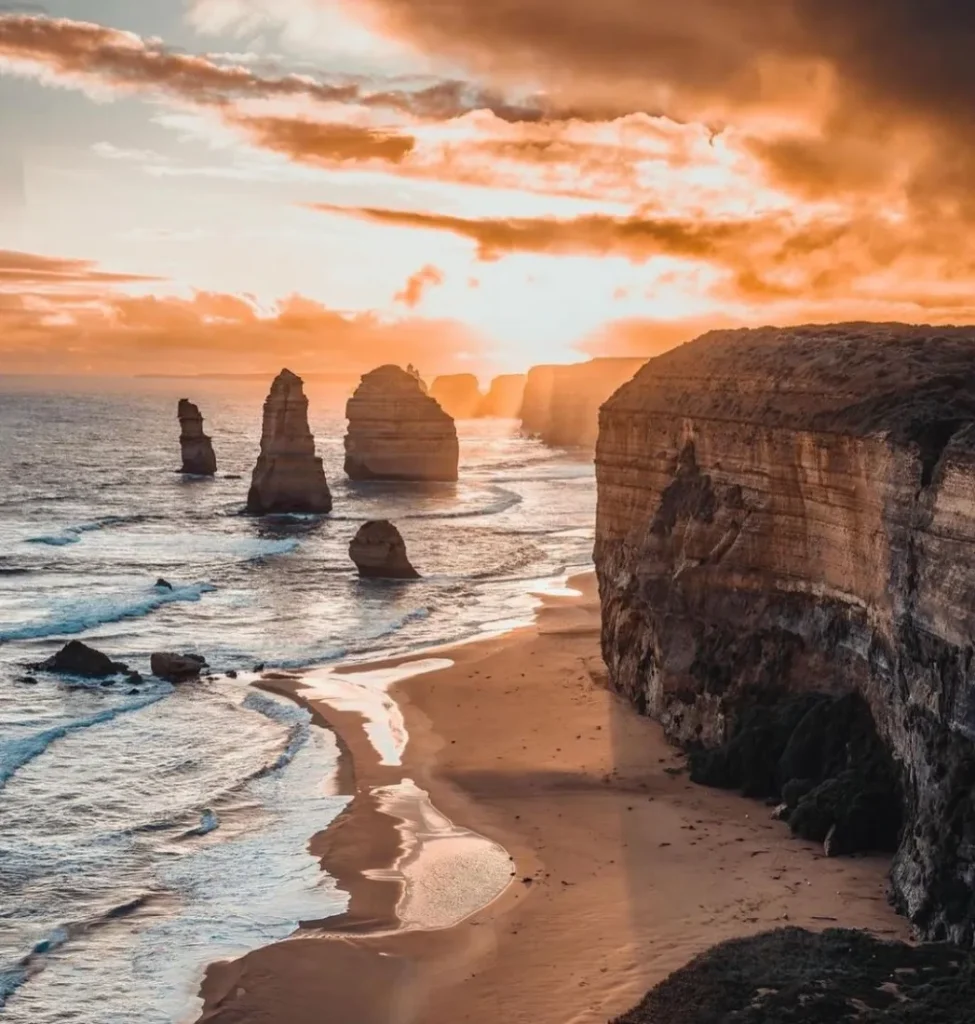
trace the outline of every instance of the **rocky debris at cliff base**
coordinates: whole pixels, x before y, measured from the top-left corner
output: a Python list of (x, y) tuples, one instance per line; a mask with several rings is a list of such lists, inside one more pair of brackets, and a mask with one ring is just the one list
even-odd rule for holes
[(112, 661), (107, 655), (79, 641), (74, 640), (65, 645), (62, 649), (43, 662), (29, 666), (34, 671), (47, 671), (61, 674), (100, 679), (129, 671), (125, 663)]
[(366, 374), (347, 405), (348, 430), (345, 440), (345, 472), (352, 481), (378, 480), (436, 482), (452, 482), (458, 480), (459, 444), (454, 421), (427, 392), (417, 373), (392, 365), (384, 365)]
[(903, 814), (903, 798), (896, 767), (878, 735), (870, 712), (863, 699), (854, 693), (838, 697), (813, 693), (748, 708), (739, 714), (729, 741), (720, 747), (690, 752), (691, 781), (714, 787), (739, 790), (744, 796), (782, 801), (774, 816), (788, 823), (794, 835), (827, 845), (832, 857), (868, 850), (893, 852), (898, 846)]
[(304, 393), (302, 379), (285, 368), (274, 380), (264, 406), (260, 456), (254, 469), (247, 501), (247, 512), (258, 515), (283, 514), (323, 514), (332, 511), (332, 500), (321, 458), (316, 456), (314, 438), (310, 430), (308, 418), (308, 400)]
[(613, 1024), (805, 1024), (971, 1024), (975, 1002), (975, 954), (943, 943), (917, 946), (881, 941), (864, 932), (832, 928), (818, 935), (800, 928), (786, 928), (752, 937), (725, 942), (709, 950), (656, 986), (637, 1007), (615, 1020)]
[(405, 542), (396, 526), (385, 520), (365, 522), (350, 543), (349, 554), (361, 577), (400, 580), (418, 579), (419, 575), (408, 559)]
[(204, 433), (202, 414), (197, 406), (186, 399), (180, 399), (178, 406), (178, 417), (181, 429), (180, 439), (182, 460), (182, 473), (187, 475), (202, 476), (212, 476), (216, 473), (217, 465), (211, 438)]
[(152, 653), (150, 664), (152, 674), (158, 678), (171, 682), (180, 682), (198, 678), (207, 664), (205, 659), (201, 656), (192, 654), (181, 655), (163, 652)]

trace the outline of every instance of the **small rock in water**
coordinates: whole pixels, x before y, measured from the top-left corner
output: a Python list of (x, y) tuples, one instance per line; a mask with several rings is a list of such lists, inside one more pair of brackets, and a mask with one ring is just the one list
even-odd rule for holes
[(174, 589), (172, 584), (165, 579), (160, 577), (156, 580), (155, 587), (157, 589), (161, 589), (171, 591)]
[(76, 640), (70, 642), (54, 655), (39, 664), (30, 666), (35, 669), (89, 678), (102, 678), (128, 671), (128, 667), (123, 663), (113, 661), (106, 655)]
[(265, 663), (260, 663), (255, 665), (253, 671), (257, 673), (263, 672), (265, 669)]
[(418, 579), (419, 575), (409, 561), (404, 540), (395, 525), (385, 519), (364, 523), (350, 544), (349, 554), (361, 577), (389, 579)]
[(132, 685), (137, 685), (144, 682), (143, 676), (137, 671), (131, 671), (126, 678), (126, 682)]
[(206, 665), (206, 661), (202, 656), (191, 654), (181, 655), (162, 652), (156, 652), (151, 655), (151, 668), (153, 675), (171, 682), (178, 682), (198, 678)]
[(29, 675), (25, 675), (18, 678), (18, 682), (25, 685), (38, 685), (38, 680), (33, 676)]
[(226, 676), (231, 679), (237, 679), (238, 675), (237, 671), (231, 669), (226, 672)]

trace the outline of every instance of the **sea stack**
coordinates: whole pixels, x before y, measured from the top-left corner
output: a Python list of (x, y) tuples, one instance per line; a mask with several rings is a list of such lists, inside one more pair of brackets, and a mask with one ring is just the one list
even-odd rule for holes
[(487, 394), (483, 397), (476, 413), (477, 417), (490, 418), (516, 418), (521, 411), (526, 385), (526, 374), (507, 374), (496, 377), (492, 380)]
[(436, 377), (429, 393), (447, 414), (456, 419), (469, 419), (477, 415), (482, 398), (477, 377), (472, 374), (457, 374)]
[(420, 576), (409, 561), (404, 540), (395, 525), (385, 520), (366, 522), (359, 530), (350, 544), (349, 553), (358, 570), (360, 576), (366, 578), (399, 579), (416, 579)]
[(886, 844), (891, 799), (901, 819), (891, 877), (893, 899), (924, 936), (971, 946), (975, 937), (975, 341), (975, 328), (844, 324), (712, 333), (653, 360), (603, 406), (596, 457), (598, 500), (595, 554), (602, 610), (602, 647), (612, 687), (662, 723), (671, 739), (692, 747), (692, 776), (781, 803), (780, 812), (798, 834), (823, 841), (827, 853)]
[(247, 503), (248, 512), (259, 515), (295, 513), (326, 513), (332, 510), (332, 500), (321, 459), (315, 454), (315, 441), (308, 424), (308, 400), (303, 391), (303, 380), (285, 368), (274, 380), (264, 408), (261, 450), (253, 475)]
[(186, 399), (180, 399), (178, 406), (178, 417), (181, 429), (180, 439), (182, 458), (182, 474), (199, 476), (212, 476), (216, 473), (217, 465), (210, 437), (205, 434), (203, 428), (203, 418), (198, 406)]
[(454, 421), (427, 392), (418, 375), (394, 365), (385, 365), (366, 374), (346, 407), (349, 426), (345, 442), (345, 471), (352, 480), (434, 481), (456, 481), (458, 477), (459, 446)]

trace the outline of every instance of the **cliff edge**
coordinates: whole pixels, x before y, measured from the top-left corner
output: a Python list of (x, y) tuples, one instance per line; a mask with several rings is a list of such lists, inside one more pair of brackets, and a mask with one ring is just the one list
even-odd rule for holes
[[(886, 771), (859, 719), (856, 702), (863, 702), (897, 779), (902, 819), (891, 877), (894, 900), (926, 936), (971, 944), (975, 937), (975, 434), (975, 329), (844, 324), (820, 327), (714, 332), (653, 360), (603, 405), (596, 457), (598, 500), (595, 556), (603, 615), (602, 646), (614, 688), (662, 722), (671, 739), (710, 753), (698, 760), (699, 774), (724, 775), (733, 784), (787, 800), (783, 813), (820, 815), (814, 827), (824, 829), (873, 809), (870, 788), (850, 789), (857, 751), (869, 751), (872, 786)], [(764, 759), (757, 783), (745, 763), (761, 746)], [(837, 721), (846, 732), (838, 750), (832, 730)], [(747, 744), (748, 729), (762, 742)]]

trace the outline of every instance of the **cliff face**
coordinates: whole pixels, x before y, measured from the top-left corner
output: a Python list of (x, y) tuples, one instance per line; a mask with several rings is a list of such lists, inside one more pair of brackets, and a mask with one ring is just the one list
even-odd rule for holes
[(203, 418), (198, 407), (186, 399), (180, 399), (178, 406), (178, 417), (181, 429), (180, 439), (182, 460), (181, 473), (202, 476), (213, 476), (216, 472), (217, 466), (211, 440), (203, 431)]
[(596, 457), (598, 488), (596, 559), (603, 613), (603, 648), (613, 685), (641, 709), (657, 717), (674, 740), (714, 748), (740, 735), (741, 723), (757, 709), (811, 694), (860, 696), (899, 773), (905, 823), (892, 870), (894, 899), (927, 936), (972, 942), (975, 930), (975, 330), (854, 325), (713, 333), (652, 361), (604, 405)]
[(426, 391), (416, 376), (396, 366), (386, 365), (366, 374), (346, 407), (349, 426), (345, 442), (345, 471), (352, 480), (456, 481), (458, 477), (459, 446), (454, 421)]
[(517, 418), (522, 407), (526, 383), (526, 374), (506, 374), (494, 378), (491, 382), (488, 392), (480, 402), (476, 416), (487, 418)]
[(444, 411), (455, 419), (465, 419), (472, 418), (476, 415), (482, 399), (477, 377), (472, 374), (456, 374), (436, 377), (430, 389), (430, 396), (435, 399)]
[(314, 439), (308, 424), (308, 400), (304, 393), (302, 380), (285, 368), (274, 381), (264, 407), (261, 452), (254, 471), (247, 504), (248, 511), (260, 515), (279, 513), (326, 513), (332, 510), (332, 500), (321, 459), (316, 456)]
[(632, 377), (645, 363), (645, 359), (607, 358), (563, 366), (539, 366), (531, 369), (527, 377), (522, 408), (522, 428), (525, 433), (539, 438), (548, 445), (560, 447), (593, 447), (597, 440), (600, 407), (621, 385)]

